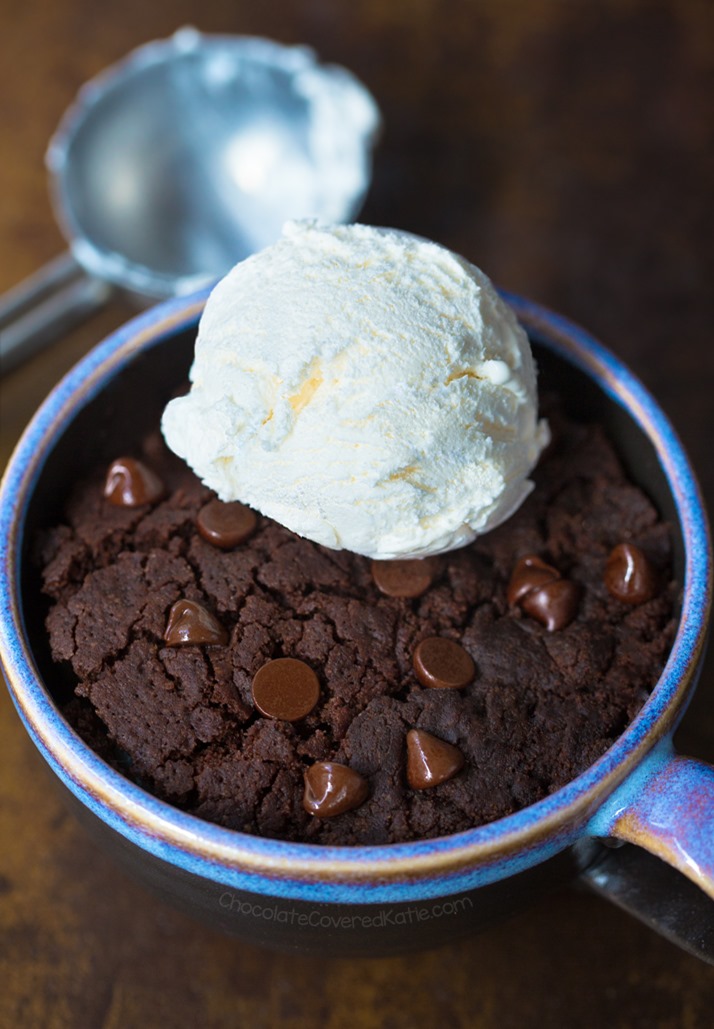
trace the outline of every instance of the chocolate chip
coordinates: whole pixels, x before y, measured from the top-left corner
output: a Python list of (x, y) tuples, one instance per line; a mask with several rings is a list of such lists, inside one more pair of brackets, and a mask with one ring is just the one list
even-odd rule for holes
[(195, 601), (181, 599), (172, 605), (164, 635), (164, 639), (169, 646), (208, 644), (227, 645), (230, 635), (211, 612)]
[(413, 666), (419, 681), (425, 686), (435, 688), (450, 688), (461, 689), (468, 685), (475, 675), (475, 666), (471, 656), (457, 643), (444, 637), (430, 637), (421, 641), (416, 648), (413, 657)]
[(305, 774), (305, 784), (303, 800), (303, 808), (311, 815), (322, 818), (333, 817), (360, 806), (366, 799), (370, 790), (367, 781), (357, 772), (345, 765), (333, 762), (319, 762), (312, 765)]
[(462, 752), (455, 746), (423, 730), (412, 729), (407, 734), (407, 780), (412, 789), (426, 789), (440, 784), (455, 776), (461, 769), (465, 762)]
[(200, 535), (208, 542), (221, 549), (232, 549), (249, 538), (255, 530), (257, 523), (257, 516), (253, 510), (239, 502), (230, 502), (226, 503), (214, 498), (202, 508), (197, 517), (196, 524)]
[(113, 505), (133, 508), (156, 502), (164, 496), (165, 490), (164, 484), (154, 472), (140, 461), (127, 457), (114, 460), (107, 471), (103, 494)]
[(280, 658), (269, 661), (260, 668), (254, 677), (252, 685), (253, 700), (258, 710), (265, 716), (290, 722), (300, 720), (312, 711), (319, 699), (320, 688), (318, 679), (313, 669), (303, 661), (292, 658)]
[(551, 631), (559, 630), (567, 626), (576, 615), (581, 591), (577, 584), (569, 580), (562, 579), (559, 571), (536, 555), (527, 555), (518, 560), (511, 576), (507, 590), (507, 600), (510, 606), (517, 605)]
[(560, 578), (560, 574), (557, 569), (545, 562), (536, 555), (528, 555), (519, 559), (513, 571), (507, 590), (507, 601), (509, 605), (513, 606), (519, 603), (528, 592)]
[(656, 595), (658, 588), (656, 573), (648, 558), (639, 547), (630, 543), (623, 543), (616, 546), (609, 556), (606, 566), (604, 578), (605, 584), (611, 595), (622, 602), (633, 605), (638, 605), (651, 599)]
[(555, 631), (565, 628), (573, 619), (577, 613), (580, 596), (580, 587), (574, 581), (559, 579), (547, 583), (539, 588), (529, 591), (520, 601), (520, 605), (525, 612), (545, 626), (548, 631)]
[(387, 596), (399, 598), (414, 598), (420, 596), (428, 589), (432, 582), (436, 571), (436, 562), (428, 558), (422, 559), (405, 559), (382, 561), (373, 561), (371, 567), (372, 576), (378, 589)]

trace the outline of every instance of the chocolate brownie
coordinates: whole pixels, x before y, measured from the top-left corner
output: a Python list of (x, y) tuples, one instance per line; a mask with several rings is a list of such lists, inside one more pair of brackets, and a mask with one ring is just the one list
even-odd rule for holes
[[(629, 480), (602, 429), (575, 423), (549, 410), (555, 441), (535, 472), (536, 488), (515, 516), (471, 545), (432, 560), (417, 596), (392, 596), (368, 558), (322, 548), (259, 516), (250, 536), (226, 549), (197, 529), (197, 519), (213, 496), (164, 445), (157, 431), (134, 456), (157, 475), (162, 487), (144, 505), (126, 506), (103, 495), (106, 466), (76, 486), (66, 506), (66, 523), (48, 531), (40, 542), (45, 591), (52, 600), (46, 622), (54, 659), (70, 670), (75, 692), (64, 714), (93, 748), (138, 784), (178, 807), (227, 827), (271, 837), (328, 844), (380, 844), (454, 833), (514, 812), (566, 784), (605, 751), (633, 718), (659, 677), (674, 634), (677, 587), (672, 580), (670, 532), (647, 497)], [(613, 592), (613, 549), (624, 542), (645, 562), (652, 587), (630, 602)], [(280, 670), (274, 659), (292, 659), (308, 667), (296, 718), (282, 708)], [(207, 614), (208, 642), (182, 644), (181, 633), (191, 604)], [(463, 680), (449, 686), (444, 656), (429, 654), (432, 640), (454, 642)], [(350, 800), (336, 812), (323, 809), (314, 795), (334, 775)], [(561, 613), (550, 628), (534, 597)], [(262, 700), (257, 706), (253, 679), (265, 667)], [(304, 778), (314, 770), (310, 804)]]

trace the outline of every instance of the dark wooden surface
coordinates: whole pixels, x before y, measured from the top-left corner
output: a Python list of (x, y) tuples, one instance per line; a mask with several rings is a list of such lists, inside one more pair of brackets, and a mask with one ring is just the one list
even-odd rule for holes
[[(591, 329), (629, 362), (661, 400), (693, 457), (711, 508), (714, 497), (713, 219), (711, 199), (714, 74), (714, 8), (708, 0), (448, 0), (123, 0), (57, 0), (52, 4), (0, 0), (0, 289), (6, 289), (63, 247), (47, 199), (43, 160), (45, 143), (79, 84), (136, 45), (190, 22), (205, 30), (267, 35), (284, 42), (310, 42), (325, 59), (347, 64), (370, 86), (380, 103), (387, 123), (363, 220), (415, 230), (457, 249), (483, 267), (500, 284), (557, 308)], [(270, 955), (212, 933), (145, 894), (98, 852), (62, 808), (3, 691), (0, 701), (0, 1024), (4, 1027), (230, 1026), (347, 1029), (351, 1027), (473, 1026), (479, 1029), (547, 1027), (709, 1027), (714, 1003), (714, 974), (708, 968), (601, 901), (567, 888), (467, 942), (407, 958), (353, 962)], [(62, 372), (103, 335), (128, 317), (130, 309), (118, 302), (1, 383), (1, 463), (35, 407)], [(680, 731), (680, 746), (698, 755), (714, 759), (714, 664), (710, 658), (702, 688)]]

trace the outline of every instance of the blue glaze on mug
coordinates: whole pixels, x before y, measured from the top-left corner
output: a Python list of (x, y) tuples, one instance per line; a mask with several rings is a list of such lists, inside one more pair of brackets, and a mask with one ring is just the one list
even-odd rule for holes
[(588, 829), (592, 835), (611, 838), (639, 845), (674, 866), (714, 898), (714, 767), (675, 754), (670, 738), (666, 737), (648, 754), (642, 763), (610, 797), (592, 820)]
[[(224, 829), (176, 809), (150, 795), (106, 765), (65, 722), (42, 683), (25, 639), (19, 602), (19, 554), (29, 498), (52, 447), (82, 405), (95, 396), (136, 353), (196, 324), (206, 294), (172, 301), (138, 317), (97, 347), (59, 384), (31, 422), (10, 463), (2, 489), (0, 527), (0, 646), (13, 699), (33, 740), (58, 777), (86, 808), (132, 844), (176, 868), (229, 888), (296, 900), (351, 904), (408, 902), (471, 890), (517, 874), (561, 852), (584, 836), (614, 833), (616, 820), (603, 805), (611, 795), (620, 801), (639, 784), (638, 768), (650, 768), (645, 756), (661, 740), (670, 737), (694, 683), (702, 655), (711, 599), (711, 564), (708, 528), (698, 489), (682, 447), (663, 413), (634, 376), (611, 354), (586, 333), (559, 316), (514, 296), (507, 297), (533, 338), (584, 371), (642, 427), (653, 442), (676, 503), (685, 544), (684, 604), (679, 629), (659, 684), (629, 727), (610, 749), (580, 776), (540, 802), (498, 821), (447, 837), (378, 847), (328, 847), (271, 840)], [(594, 816), (599, 807), (611, 815)]]

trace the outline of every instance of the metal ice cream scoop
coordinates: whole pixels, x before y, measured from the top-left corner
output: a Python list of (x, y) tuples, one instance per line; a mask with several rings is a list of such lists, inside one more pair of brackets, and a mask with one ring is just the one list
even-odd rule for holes
[(208, 36), (186, 27), (168, 39), (144, 45), (85, 85), (65, 115), (47, 150), (53, 206), (70, 250), (0, 299), (0, 358), (5, 371), (105, 301), (114, 287), (144, 302), (190, 292), (223, 276), (236, 262), (276, 240), (286, 219), (312, 216), (331, 222), (350, 221), (360, 208), (370, 180), (372, 150), (380, 124), (378, 107), (367, 89), (345, 68), (318, 64), (313, 51), (252, 37)]

